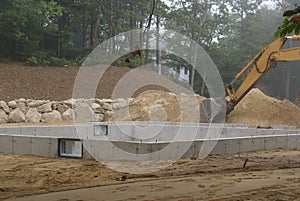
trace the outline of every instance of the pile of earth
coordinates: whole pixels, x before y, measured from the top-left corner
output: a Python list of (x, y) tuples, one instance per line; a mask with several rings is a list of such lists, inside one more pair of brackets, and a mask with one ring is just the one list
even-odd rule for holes
[[(129, 107), (115, 112), (114, 117), (107, 120), (111, 121), (115, 120), (122, 121), (126, 120), (127, 121), (131, 120), (136, 121), (166, 121), (181, 122), (179, 121), (188, 122), (199, 122), (199, 105), (205, 97), (203, 97), (196, 95), (177, 95), (167, 92), (149, 90), (151, 91), (146, 91), (140, 94), (130, 102)], [(226, 123), (237, 124), (248, 124), (254, 127), (270, 127), (278, 125), (295, 126), (300, 129), (300, 108), (287, 100), (279, 100), (268, 96), (258, 89), (254, 87), (226, 118)]]
[(155, 121), (186, 122), (199, 122), (199, 106), (201, 101), (206, 98), (198, 95), (190, 95), (184, 94), (176, 95), (172, 93), (163, 91), (152, 90), (148, 90), (141, 93), (135, 98), (131, 100), (128, 107), (123, 108), (120, 110), (114, 111), (113, 117), (107, 120), (110, 121)]
[(271, 127), (275, 125), (284, 125), (295, 126), (300, 129), (300, 108), (291, 102), (287, 100), (279, 100), (269, 96), (265, 95), (263, 92), (256, 88), (255, 88), (250, 91), (227, 117), (227, 123), (236, 123), (249, 124), (255, 127)]

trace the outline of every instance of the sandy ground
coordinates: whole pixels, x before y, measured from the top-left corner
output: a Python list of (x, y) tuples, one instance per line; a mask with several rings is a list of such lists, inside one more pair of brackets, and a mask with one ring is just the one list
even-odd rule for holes
[[(201, 160), (178, 160), (168, 167), (164, 169), (148, 174), (135, 175), (119, 173), (109, 169), (93, 160), (53, 159), (31, 156), (9, 155), (0, 154), (0, 200), (52, 200), (63, 201), (74, 200), (78, 201), (97, 200), (219, 200), (300, 200), (300, 150), (279, 150), (270, 152), (260, 152), (226, 156), (211, 156)], [(162, 164), (162, 162), (143, 162), (139, 165), (152, 165), (154, 169)], [(112, 162), (111, 165), (119, 165), (130, 166), (131, 162)], [(121, 176), (126, 176), (126, 181), (117, 181)], [(247, 159), (246, 168), (242, 167)]]

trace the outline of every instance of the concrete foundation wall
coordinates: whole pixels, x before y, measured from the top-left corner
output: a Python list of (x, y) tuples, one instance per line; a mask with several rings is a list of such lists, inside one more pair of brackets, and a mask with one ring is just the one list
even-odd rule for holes
[[(182, 158), (198, 157), (201, 149), (204, 145), (204, 142), (212, 142), (216, 142), (216, 143), (209, 155), (219, 155), (236, 154), (246, 152), (265, 150), (284, 149), (300, 149), (300, 135), (289, 135), (287, 136), (279, 136), (240, 138), (213, 140), (182, 141), (180, 141), (169, 143), (144, 143), (130, 142), (114, 141), (92, 140), (87, 139), (83, 140), (83, 158), (94, 158), (104, 160), (166, 160)], [(0, 135), (0, 152), (8, 154), (30, 154), (54, 158), (58, 156), (58, 138), (26, 136), (20, 136)], [(205, 149), (210, 149), (210, 147), (206, 147)]]
[[(219, 139), (235, 138), (253, 136), (284, 136), (290, 134), (300, 134), (300, 130), (296, 130), (292, 127), (282, 127), (285, 129), (253, 129), (246, 125), (213, 125), (189, 123), (158, 123), (130, 122), (120, 122), (116, 123), (95, 123), (75, 125), (31, 126), (0, 126), (0, 134), (17, 135), (27, 136), (46, 137), (71, 138), (105, 140), (117, 141), (154, 142), (167, 142), (187, 140)], [(100, 125), (108, 127), (108, 136), (103, 135), (95, 136), (94, 127)]]
[[(50, 126), (15, 126), (0, 127), (0, 152), (11, 154), (30, 154), (44, 156), (53, 158), (58, 156), (58, 143), (59, 139), (80, 139), (83, 144), (83, 158), (94, 158), (102, 160), (165, 160), (181, 158), (197, 157), (206, 153), (223, 155), (262, 150), (289, 149), (300, 148), (300, 131), (293, 128), (288, 127), (273, 129), (254, 129), (244, 125), (214, 125), (210, 127), (206, 124), (199, 124), (185, 123), (181, 124), (171, 123), (154, 123), (150, 124), (141, 122), (133, 124), (130, 122), (108, 124), (102, 123), (96, 123), (76, 125)], [(94, 130), (96, 126), (107, 126), (108, 130), (107, 135), (95, 135)]]
[(47, 157), (56, 158), (58, 153), (58, 140), (55, 138), (47, 138), (30, 136), (18, 136), (0, 135), (0, 152), (7, 154), (26, 154), (42, 156)]

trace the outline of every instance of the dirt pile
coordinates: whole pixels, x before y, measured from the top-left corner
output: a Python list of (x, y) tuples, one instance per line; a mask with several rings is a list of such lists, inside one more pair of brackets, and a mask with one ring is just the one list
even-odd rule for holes
[[(129, 107), (123, 109), (119, 111), (115, 111), (114, 116), (106, 120), (110, 121), (114, 120), (125, 121), (153, 121), (194, 122), (199, 122), (199, 106), (201, 101), (206, 98), (196, 95), (175, 95), (171, 93), (160, 91), (149, 90), (142, 93), (130, 102)], [(249, 124), (254, 127), (271, 127), (275, 125), (297, 126), (297, 128), (300, 128), (300, 108), (299, 108), (288, 100), (279, 100), (268, 96), (256, 88), (251, 90), (228, 116), (225, 123), (245, 124)]]
[(108, 121), (116, 120), (125, 121), (155, 121), (190, 122), (199, 122), (199, 105), (201, 101), (206, 98), (196, 95), (187, 95), (185, 94), (177, 95), (167, 92), (161, 91), (149, 90), (140, 94), (134, 99), (129, 103), (129, 107), (124, 108), (121, 110), (114, 112), (114, 116)]
[(249, 124), (255, 127), (271, 127), (275, 125), (290, 125), (297, 126), (297, 128), (300, 128), (300, 108), (295, 105), (287, 100), (280, 100), (270, 97), (266, 95), (258, 89), (255, 88), (250, 91), (228, 116), (227, 123), (236, 123)]

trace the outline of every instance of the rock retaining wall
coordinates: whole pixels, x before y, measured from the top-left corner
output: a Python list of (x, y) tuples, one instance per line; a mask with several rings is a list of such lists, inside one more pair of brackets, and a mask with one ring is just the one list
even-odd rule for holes
[(119, 99), (115, 100), (107, 99), (71, 99), (63, 101), (35, 100), (29, 99), (25, 99), (21, 98), (13, 101), (6, 102), (4, 101), (0, 101), (0, 123), (17, 123), (28, 122), (32, 123), (47, 122), (66, 122), (75, 120), (81, 122), (92, 121), (96, 121), (101, 122), (110, 117), (112, 114), (113, 109), (120, 109), (128, 106), (129, 99)]

